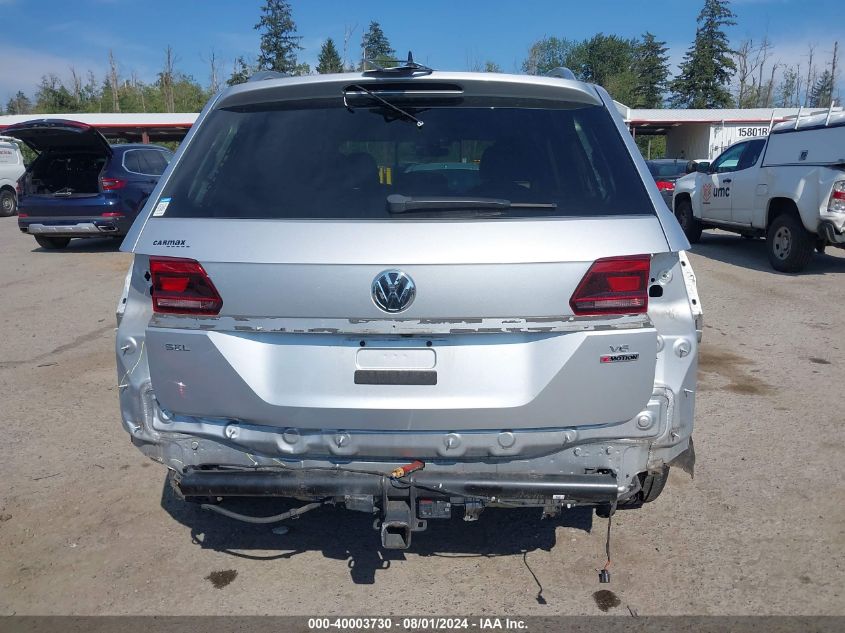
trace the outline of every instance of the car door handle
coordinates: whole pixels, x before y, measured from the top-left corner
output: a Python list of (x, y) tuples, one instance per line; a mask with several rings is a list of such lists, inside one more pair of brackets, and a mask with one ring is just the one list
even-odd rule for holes
[(732, 179), (728, 178), (726, 178), (721, 181), (724, 183), (731, 183), (732, 181)]

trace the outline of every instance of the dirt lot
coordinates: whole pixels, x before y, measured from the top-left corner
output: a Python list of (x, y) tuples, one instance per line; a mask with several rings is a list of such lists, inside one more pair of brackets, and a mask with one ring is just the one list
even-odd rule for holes
[[(177, 502), (166, 489), (164, 470), (135, 451), (119, 423), (113, 353), (114, 307), (129, 260), (111, 241), (75, 242), (65, 252), (44, 252), (17, 231), (14, 218), (0, 218), (0, 418), (5, 429), (0, 446), (0, 614), (414, 614), (600, 614), (599, 604), (615, 614), (845, 614), (845, 486), (841, 469), (845, 455), (845, 338), (845, 251), (817, 257), (805, 275), (775, 275), (766, 262), (762, 242), (748, 242), (726, 234), (708, 233), (692, 255), (707, 316), (695, 437), (698, 457), (694, 479), (678, 470), (660, 499), (646, 509), (619, 513), (614, 521), (612, 584), (599, 586), (595, 569), (602, 565), (606, 521), (578, 511), (556, 521), (539, 522), (537, 512), (487, 511), (478, 523), (436, 523), (406, 552), (381, 552), (367, 515), (327, 509), (302, 517), (285, 536), (272, 533), (268, 527), (242, 525)], [(597, 599), (600, 588), (614, 592)]]

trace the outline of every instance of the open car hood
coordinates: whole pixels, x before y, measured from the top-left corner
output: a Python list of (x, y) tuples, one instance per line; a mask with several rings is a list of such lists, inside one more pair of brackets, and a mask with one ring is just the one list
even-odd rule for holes
[(75, 121), (60, 119), (37, 119), (12, 125), (3, 130), (3, 135), (13, 137), (20, 140), (37, 152), (52, 151), (87, 151), (111, 155), (112, 151), (108, 142), (103, 135), (92, 126)]

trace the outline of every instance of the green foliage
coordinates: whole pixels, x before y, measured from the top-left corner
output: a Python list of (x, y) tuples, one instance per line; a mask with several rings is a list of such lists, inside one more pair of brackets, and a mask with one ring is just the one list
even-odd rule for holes
[(231, 86), (244, 83), (255, 73), (257, 69), (255, 65), (247, 61), (243, 56), (239, 56), (234, 63), (232, 73), (227, 81), (227, 85)]
[(605, 35), (600, 33), (575, 45), (570, 52), (568, 66), (579, 79), (605, 87), (614, 99), (627, 104), (633, 101), (637, 78), (633, 69), (636, 40), (627, 39), (612, 35)]
[(476, 72), (499, 73), (503, 72), (500, 66), (492, 60), (488, 60), (481, 62), (476, 60), (470, 64), (468, 70), (472, 72)]
[(202, 109), (209, 98), (209, 94), (192, 76), (180, 72), (175, 75), (173, 83), (174, 109), (175, 112), (198, 112)]
[(574, 45), (571, 41), (554, 37), (545, 37), (531, 45), (528, 56), (522, 65), (523, 72), (533, 75), (543, 75), (558, 67), (568, 66), (569, 55)]
[(671, 83), (672, 96), (671, 101), (674, 106), (693, 108), (723, 108), (731, 106), (733, 100), (728, 88), (736, 67), (731, 57), (732, 51), (724, 28), (735, 24), (735, 16), (729, 7), (728, 0), (705, 0), (704, 6), (698, 16), (695, 40), (685, 55), (678, 75)]
[(638, 135), (635, 140), (636, 144), (642, 155), (646, 160), (657, 159), (666, 157), (666, 135)]
[(371, 21), (369, 25), (368, 30), (364, 33), (361, 44), (362, 60), (359, 70), (364, 70), (366, 62), (372, 62), (379, 66), (390, 65), (395, 59), (395, 51), (391, 46), (378, 21)]
[(633, 63), (636, 41), (619, 37), (615, 35), (605, 35), (600, 33), (575, 45), (569, 53), (566, 65), (572, 70), (579, 79), (604, 86), (609, 82), (610, 78), (625, 73), (630, 73)]
[(6, 113), (12, 115), (30, 114), (33, 110), (33, 106), (31, 100), (22, 91), (18, 91), (15, 96), (9, 99), (6, 106)]
[(318, 58), (318, 63), (316, 69), (319, 74), (338, 73), (343, 72), (343, 62), (332, 38), (328, 38), (322, 45)]
[(77, 104), (70, 92), (62, 83), (57, 75), (52, 73), (44, 76), (36, 90), (35, 98), (36, 96), (35, 110), (40, 113), (57, 113), (73, 111)]
[[(666, 44), (647, 31), (639, 40), (600, 33), (579, 42), (557, 37), (544, 37), (531, 46), (521, 68), (527, 74), (542, 75), (557, 67), (569, 67), (579, 79), (604, 86), (613, 98), (635, 108), (663, 108), (665, 95), (670, 92), (672, 106), (704, 108), (729, 107), (733, 101), (728, 89), (735, 72), (741, 82), (743, 71), (741, 51), (732, 51), (724, 29), (735, 24), (728, 0), (702, 0), (704, 6), (698, 16), (695, 39), (684, 57), (678, 76), (669, 82), (668, 51)], [(200, 110), (211, 94), (192, 77), (177, 70), (173, 50), (168, 46), (164, 66), (154, 83), (118, 77), (118, 66), (110, 52), (110, 72), (102, 81), (89, 72), (82, 77), (71, 67), (72, 80), (64, 82), (54, 73), (43, 76), (33, 100), (20, 91), (5, 104), (7, 114), (95, 112), (155, 112)], [(238, 56), (226, 82), (229, 86), (245, 82), (258, 70), (273, 70), (296, 75), (311, 74), (312, 68), (296, 58), (303, 48), (292, 15), (291, 2), (284, 0), (264, 0), (256, 29), (261, 33), (259, 57)], [(775, 104), (782, 107), (797, 106), (804, 88), (797, 68), (780, 66), (783, 70), (778, 84), (773, 70), (766, 84), (761, 69), (751, 81), (747, 99), (740, 99), (740, 105), (753, 106)], [(379, 65), (392, 65), (396, 54), (378, 21), (371, 21), (361, 40), (361, 58)], [(806, 105), (823, 108), (830, 103), (835, 82), (829, 69), (817, 77), (814, 66), (806, 74)], [(334, 39), (328, 38), (321, 47), (315, 72), (322, 73), (344, 72), (343, 61)], [(474, 61), (470, 68), (476, 72), (502, 72), (494, 61)], [(660, 156), (658, 136), (652, 139), (652, 156)], [(212, 77), (217, 77), (217, 66), (212, 55)], [(637, 139), (640, 145), (649, 141)]]
[(553, 37), (547, 37), (534, 43), (529, 50), (528, 56), (522, 65), (523, 70), (530, 74), (542, 75), (557, 67), (568, 67), (578, 79), (602, 85), (615, 99), (627, 103), (631, 103), (637, 79), (633, 69), (636, 41), (612, 35), (599, 34), (579, 42)]
[(260, 53), (257, 62), (258, 70), (270, 70), (293, 74), (297, 67), (297, 53), (304, 48), (300, 45), (301, 37), (296, 34), (296, 27), (292, 17), (292, 10), (289, 2), (282, 0), (265, 0), (259, 22), (255, 25), (255, 29), (261, 31)]
[(778, 85), (775, 103), (777, 107), (797, 107), (799, 104), (799, 75), (797, 69), (790, 66), (783, 73), (780, 84)]
[(810, 90), (807, 105), (810, 107), (829, 107), (831, 103), (833, 87), (833, 78), (830, 70), (826, 69), (818, 78)]
[(636, 84), (633, 91), (634, 98), (630, 105), (637, 108), (662, 108), (664, 101), (664, 95), (668, 89), (669, 68), (668, 61), (668, 49), (665, 42), (657, 40), (653, 34), (646, 32), (634, 48), (633, 72), (636, 78)]

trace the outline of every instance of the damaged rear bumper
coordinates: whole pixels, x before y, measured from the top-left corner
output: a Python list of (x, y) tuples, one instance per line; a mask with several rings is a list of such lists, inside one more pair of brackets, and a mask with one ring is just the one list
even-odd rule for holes
[(619, 492), (616, 478), (610, 474), (556, 475), (535, 476), (514, 474), (476, 473), (422, 472), (403, 478), (400, 483), (386, 475), (380, 476), (375, 473), (356, 472), (339, 468), (335, 470), (325, 469), (294, 469), (279, 471), (233, 471), (192, 469), (175, 476), (174, 485), (183, 496), (236, 497), (327, 497), (370, 496), (379, 498), (389, 496), (410, 496), (412, 489), (416, 489), (427, 497), (457, 497), (516, 500), (544, 500), (591, 504), (615, 502)]

